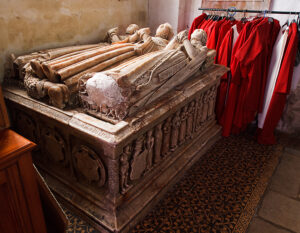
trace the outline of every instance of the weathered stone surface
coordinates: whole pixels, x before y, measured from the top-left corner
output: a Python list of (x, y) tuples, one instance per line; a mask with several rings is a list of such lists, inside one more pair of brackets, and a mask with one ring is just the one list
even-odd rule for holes
[(264, 198), (261, 209), (259, 210), (258, 215), (263, 218), (273, 223), (281, 226), (295, 232), (300, 232), (300, 223), (299, 219), (300, 213), (300, 202), (287, 197), (281, 194), (271, 191), (270, 190)]

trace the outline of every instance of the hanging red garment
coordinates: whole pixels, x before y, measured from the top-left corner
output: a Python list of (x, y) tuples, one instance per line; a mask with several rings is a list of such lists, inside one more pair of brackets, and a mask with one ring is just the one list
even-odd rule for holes
[(222, 24), (226, 22), (226, 19), (221, 19), (223, 20), (217, 21), (217, 22), (212, 29), (207, 41), (207, 48), (212, 49), (216, 49), (217, 41), (220, 28), (222, 25)]
[[(264, 123), (265, 119), (274, 90), (277, 79), (280, 69), (282, 61), (286, 46), (287, 38), (288, 38), (289, 30), (286, 28), (281, 28), (280, 32), (279, 33), (275, 44), (273, 48), (271, 61), (268, 73), (268, 77), (265, 92), (263, 109), (261, 113), (258, 116), (258, 128), (263, 128)], [(295, 71), (292, 79), (294, 80), (295, 75)]]
[(220, 21), (216, 21), (212, 20), (214, 21), (207, 27), (207, 32), (208, 40), (209, 42), (209, 39), (213, 30), (218, 23)]
[(204, 19), (201, 24), (198, 25), (197, 29), (203, 29), (210, 21), (209, 20), (211, 19)]
[(268, 47), (268, 49), (266, 52), (267, 59), (264, 59), (265, 63), (263, 68), (262, 70), (264, 71), (263, 76), (262, 86), (261, 88), (260, 99), (258, 109), (259, 114), (262, 111), (264, 99), (264, 95), (266, 87), (268, 73), (272, 55), (273, 49), (279, 32), (281, 27), (279, 21), (275, 19), (271, 19), (273, 20), (271, 31), (271, 34), (269, 38), (269, 42), (267, 43)]
[(194, 19), (189, 31), (188, 38), (189, 40), (191, 36), (191, 35), (194, 31), (194, 30), (198, 28), (198, 25), (208, 16), (204, 13)]
[(212, 19), (208, 19), (210, 20), (207, 20), (207, 23), (202, 25), (201, 24), (201, 29), (203, 29), (207, 34), (208, 32), (208, 30), (211, 24), (215, 23), (214, 22)]
[(239, 97), (241, 81), (242, 81), (242, 73), (245, 73), (245, 71), (242, 72), (242, 69), (246, 69), (241, 66), (239, 61), (235, 56), (236, 52), (242, 47), (244, 43), (248, 38), (251, 31), (251, 28), (253, 24), (258, 23), (253, 21), (252, 21), (246, 23), (237, 40), (233, 48), (232, 54), (231, 65), (230, 64), (232, 77), (229, 88), (226, 106), (220, 120), (220, 123), (223, 127), (223, 136), (228, 137), (230, 134), (232, 128), (233, 120), (236, 108), (237, 100), (238, 96)]
[[(229, 30), (231, 31), (228, 31), (224, 38), (224, 39), (220, 47), (219, 52), (217, 55), (217, 59), (218, 63), (225, 66), (230, 67), (231, 54), (232, 50), (233, 30)], [(220, 119), (223, 113), (225, 106), (225, 100), (227, 92), (228, 82), (228, 73), (230, 72), (228, 72), (222, 76), (220, 82), (217, 93), (216, 106), (215, 110), (216, 112), (216, 116), (218, 123), (220, 123)]]
[(241, 89), (237, 102), (233, 124), (233, 133), (239, 133), (245, 129), (249, 123), (253, 121), (258, 112), (260, 112), (262, 108), (267, 76), (267, 72), (269, 69), (270, 58), (275, 41), (280, 28), (279, 23), (276, 19), (271, 24), (266, 17), (253, 29), (251, 34), (245, 43), (234, 56), (241, 62), (241, 66), (244, 67), (242, 76)]
[[(230, 29), (230, 28), (238, 22), (236, 20), (233, 20), (233, 21), (225, 19), (226, 21), (220, 26), (220, 30), (218, 34), (217, 42), (216, 46), (215, 50), (216, 48), (216, 52), (218, 55), (219, 49), (224, 38), (226, 34)], [(217, 61), (216, 62), (217, 64)]]
[[(245, 24), (241, 22), (239, 22), (233, 26), (227, 33), (225, 36), (219, 49), (219, 52), (216, 59), (218, 62), (218, 64), (221, 64), (225, 66), (230, 67), (230, 63), (231, 59), (232, 49), (237, 39)], [(221, 77), (221, 79), (219, 87), (217, 92), (216, 109), (216, 116), (218, 123), (220, 123), (220, 119), (223, 113), (225, 106), (227, 93), (231, 75), (230, 71), (229, 71)]]
[(262, 144), (275, 144), (276, 142), (274, 134), (274, 131), (278, 123), (283, 112), (286, 101), (287, 95), (289, 94), (290, 90), (293, 73), (293, 70), (297, 51), (298, 41), (297, 23), (292, 23), (289, 28), (290, 28), (289, 35), (288, 34), (287, 44), (283, 59), (279, 73), (276, 83), (274, 91), (262, 130), (258, 130), (258, 142)]

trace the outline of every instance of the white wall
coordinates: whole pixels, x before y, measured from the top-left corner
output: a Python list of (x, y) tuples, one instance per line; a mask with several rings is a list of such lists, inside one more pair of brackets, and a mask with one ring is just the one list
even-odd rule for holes
[[(287, 1), (279, 0), (273, 0), (273, 1), (270, 8), (271, 10), (282, 11), (300, 11), (300, 1), (298, 0), (291, 0)], [(300, 65), (298, 65), (298, 66), (294, 68), (294, 75), (292, 81), (292, 90), (296, 88), (300, 78)], [(297, 15), (271, 15), (275, 18), (279, 20), (282, 26), (287, 20), (288, 18), (290, 22), (293, 19), (297, 19)]]
[(179, 8), (179, 4), (180, 0), (149, 0), (149, 24), (152, 34), (154, 35), (157, 28), (160, 24), (167, 22), (169, 22), (172, 26), (174, 30), (174, 33), (177, 33), (178, 23)]
[(202, 6), (202, 0), (188, 0), (186, 4), (185, 11), (185, 24), (189, 27), (190, 27), (195, 17), (200, 16), (198, 15), (202, 14), (202, 11), (199, 11), (198, 8)]
[[(203, 13), (197, 9), (202, 6), (202, 0), (149, 0), (149, 20), (151, 28), (155, 28), (160, 24), (166, 21), (170, 22), (174, 28), (180, 31), (186, 28), (191, 26), (193, 19)], [(271, 0), (270, 10), (291, 11), (300, 11), (300, 0)], [(279, 20), (282, 24), (286, 21), (289, 16), (287, 15), (272, 15), (273, 17)], [(293, 19), (292, 15), (290, 18)]]
[(3, 76), (4, 64), (6, 60), (6, 56), (12, 53), (19, 55), (42, 49), (58, 47), (69, 45), (99, 42), (103, 39), (107, 30), (113, 27), (120, 26), (124, 28), (132, 23), (136, 23), (143, 27), (148, 26), (148, 0), (84, 0), (10, 0), (8, 1), (0, 0), (0, 84)]
[[(271, 3), (270, 10), (283, 11), (300, 11), (300, 1), (298, 0), (273, 0)], [(271, 16), (279, 20), (280, 20), (281, 24), (284, 24), (288, 18), (293, 19), (297, 17), (295, 16), (291, 15), (278, 15), (272, 14)]]

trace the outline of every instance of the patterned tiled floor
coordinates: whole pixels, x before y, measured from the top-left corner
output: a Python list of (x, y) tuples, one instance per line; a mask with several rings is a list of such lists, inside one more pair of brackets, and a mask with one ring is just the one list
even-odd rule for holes
[[(223, 138), (207, 153), (201, 157), (199, 161), (187, 172), (183, 179), (176, 184), (171, 191), (167, 193), (165, 197), (132, 231), (132, 233), (149, 232), (245, 232), (272, 173), (276, 166), (280, 152), (280, 146), (264, 146), (257, 144), (249, 134), (245, 134), (237, 137)], [(97, 232), (69, 212), (67, 213), (71, 223), (68, 232)]]

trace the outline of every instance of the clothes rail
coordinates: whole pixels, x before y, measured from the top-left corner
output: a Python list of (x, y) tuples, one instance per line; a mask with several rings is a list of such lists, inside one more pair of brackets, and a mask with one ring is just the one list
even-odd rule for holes
[(223, 9), (215, 8), (198, 8), (198, 10), (211, 11), (221, 11), (233, 13), (232, 12), (250, 13), (256, 13), (273, 14), (294, 14), (299, 15), (300, 13), (300, 12), (292, 11), (279, 11), (261, 10), (247, 10), (249, 9), (244, 10), (232, 8)]

